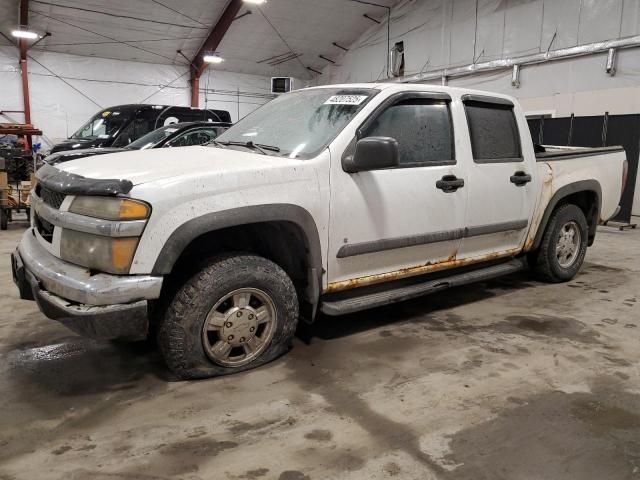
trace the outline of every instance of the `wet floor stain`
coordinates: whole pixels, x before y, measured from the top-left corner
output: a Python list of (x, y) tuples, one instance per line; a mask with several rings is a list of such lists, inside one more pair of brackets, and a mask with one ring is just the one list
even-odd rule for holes
[(319, 429), (315, 429), (310, 432), (306, 433), (304, 436), (306, 439), (324, 442), (331, 440), (333, 436), (332, 432), (328, 430)]
[(640, 396), (618, 391), (602, 391), (594, 393), (566, 393), (554, 391), (528, 398), (525, 403), (516, 402), (515, 408), (502, 411), (495, 419), (461, 431), (451, 437), (450, 446), (451, 453), (445, 459), (452, 470), (442, 476), (447, 479), (464, 480), (507, 480), (533, 478), (597, 480), (636, 480), (640, 474)]
[(72, 447), (68, 445), (64, 445), (56, 449), (51, 452), (54, 455), (61, 455), (71, 450), (73, 448)]
[(574, 318), (543, 315), (513, 315), (507, 316), (502, 320), (493, 323), (487, 324), (470, 320), (464, 320), (452, 314), (448, 314), (442, 318), (434, 319), (426, 319), (421, 322), (424, 329), (436, 332), (452, 332), (464, 334), (470, 334), (479, 332), (520, 335), (538, 337), (542, 336), (557, 339), (564, 339), (589, 344), (598, 343), (599, 333), (591, 329), (584, 323)]
[(170, 444), (160, 448), (160, 454), (187, 458), (200, 457), (204, 457), (211, 458), (217, 455), (223, 451), (237, 447), (238, 443), (230, 441), (219, 441), (212, 439), (199, 439), (195, 440), (187, 440)]
[(401, 467), (396, 463), (394, 462), (387, 462), (383, 467), (383, 472), (387, 475), (391, 477), (393, 477), (399, 475), (402, 471)]
[(269, 473), (269, 469), (265, 468), (258, 468), (256, 469), (247, 471), (245, 474), (241, 475), (237, 478), (247, 480), (253, 480), (258, 479), (264, 477)]
[(279, 475), (278, 480), (311, 480), (311, 478), (307, 475), (300, 471), (294, 470), (289, 470), (283, 472)]
[(150, 375), (162, 378), (164, 370), (154, 350), (147, 343), (121, 344), (78, 337), (69, 337), (52, 344), (36, 345), (11, 350), (6, 357), (10, 372), (24, 381), (30, 381), (40, 387), (58, 395), (71, 396), (123, 390), (134, 388), (144, 377)]

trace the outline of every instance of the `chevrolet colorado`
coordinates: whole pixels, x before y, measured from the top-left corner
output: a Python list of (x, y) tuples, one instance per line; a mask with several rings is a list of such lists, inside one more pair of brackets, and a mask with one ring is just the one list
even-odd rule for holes
[(129, 152), (102, 158), (88, 158), (40, 168), (31, 198), (32, 220), (12, 258), (14, 277), (23, 299), (35, 299), (45, 315), (82, 334), (100, 338), (142, 338), (154, 334), (168, 367), (181, 378), (207, 377), (250, 369), (287, 352), (299, 318), (311, 323), (319, 310), (328, 315), (346, 314), (529, 268), (552, 283), (575, 277), (596, 234), (597, 225), (615, 215), (627, 171), (622, 147), (590, 149), (533, 146), (522, 108), (509, 96), (432, 85), (352, 84), (309, 88), (282, 95), (248, 116), (206, 146)]

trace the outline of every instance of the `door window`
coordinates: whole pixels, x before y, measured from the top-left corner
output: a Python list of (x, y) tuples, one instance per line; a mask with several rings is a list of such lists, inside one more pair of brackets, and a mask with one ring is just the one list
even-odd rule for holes
[(173, 147), (186, 146), (201, 145), (210, 142), (216, 138), (216, 134), (215, 130), (202, 128), (204, 129), (197, 129), (188, 131), (177, 137), (169, 142), (169, 146)]
[(367, 127), (364, 137), (378, 136), (394, 138), (398, 142), (399, 152), (399, 167), (451, 164), (455, 164), (453, 132), (448, 102), (425, 98), (410, 98), (401, 100), (388, 107)]
[(475, 101), (466, 101), (465, 107), (472, 147), (474, 162), (479, 163), (522, 162), (519, 133), (512, 105), (497, 104)]

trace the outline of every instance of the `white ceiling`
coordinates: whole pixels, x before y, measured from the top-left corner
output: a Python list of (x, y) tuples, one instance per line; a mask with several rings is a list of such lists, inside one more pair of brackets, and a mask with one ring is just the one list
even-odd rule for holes
[[(175, 51), (180, 50), (191, 60), (226, 7), (228, 0), (30, 0), (30, 28), (53, 34), (36, 45), (36, 49), (80, 55), (155, 63), (176, 64), (187, 64), (187, 60)], [(331, 43), (348, 46), (373, 24), (363, 13), (382, 20), (386, 17), (386, 9), (347, 0), (269, 0), (266, 4), (259, 7), (247, 3), (240, 11), (239, 16), (248, 11), (252, 14), (236, 18), (217, 50), (226, 62), (214, 68), (234, 72), (267, 75), (282, 75), (310, 78), (313, 74), (306, 66), (319, 71), (329, 63), (318, 56), (323, 55), (331, 59), (337, 57), (342, 51)], [(18, 0), (0, 0), (0, 31), (7, 35), (18, 22)], [(274, 67), (263, 60), (290, 52), (289, 47), (299, 56)], [(375, 3), (391, 6), (399, 0), (375, 0)], [(9, 43), (7, 39), (0, 36), (0, 45)]]

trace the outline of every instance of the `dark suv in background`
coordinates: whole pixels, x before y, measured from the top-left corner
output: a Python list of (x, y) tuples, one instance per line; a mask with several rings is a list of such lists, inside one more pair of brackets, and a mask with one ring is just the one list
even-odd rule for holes
[(167, 125), (150, 132), (123, 148), (113, 147), (104, 147), (62, 151), (50, 154), (43, 160), (49, 164), (56, 164), (85, 157), (114, 153), (125, 151), (155, 148), (178, 147), (197, 145), (202, 145), (210, 142), (231, 126), (231, 123), (223, 122), (188, 122)]
[(101, 147), (125, 147), (142, 136), (160, 127), (175, 123), (192, 122), (212, 122), (231, 123), (229, 111), (209, 109), (205, 110), (188, 107), (159, 105), (131, 104), (111, 107), (96, 114), (67, 140), (53, 146), (50, 153), (68, 150), (74, 150)]

